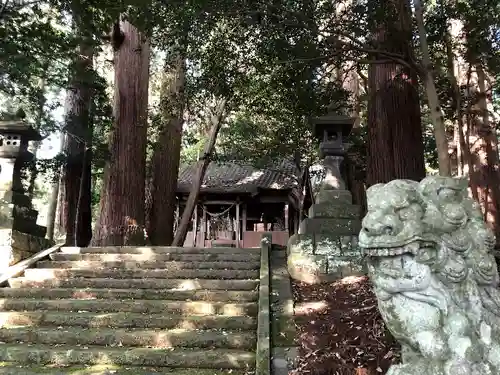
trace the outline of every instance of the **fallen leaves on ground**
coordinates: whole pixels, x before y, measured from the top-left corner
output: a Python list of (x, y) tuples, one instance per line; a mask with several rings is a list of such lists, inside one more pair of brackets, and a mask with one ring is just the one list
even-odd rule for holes
[(293, 282), (293, 288), (295, 307), (295, 320), (298, 332), (297, 338), (300, 354), (294, 370), (290, 371), (290, 375), (372, 375), (385, 374), (392, 363), (399, 361), (400, 353), (399, 346), (387, 330), (377, 308), (377, 303), (368, 279), (363, 277), (340, 280), (334, 283), (315, 285)]

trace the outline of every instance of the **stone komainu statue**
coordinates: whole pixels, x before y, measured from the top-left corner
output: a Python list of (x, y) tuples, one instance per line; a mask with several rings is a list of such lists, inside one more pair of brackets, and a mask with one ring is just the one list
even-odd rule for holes
[(385, 184), (377, 184), (368, 189), (368, 211), (363, 221), (358, 243), (367, 259), (369, 273), (378, 299), (379, 309), (388, 328), (402, 346), (402, 364), (392, 366), (387, 375), (500, 375), (500, 293), (498, 288), (499, 278), (496, 263), (492, 252), (495, 241), (493, 233), (484, 223), (478, 205), (468, 197), (466, 180), (443, 177), (427, 177), (419, 183), (408, 180), (395, 180)]

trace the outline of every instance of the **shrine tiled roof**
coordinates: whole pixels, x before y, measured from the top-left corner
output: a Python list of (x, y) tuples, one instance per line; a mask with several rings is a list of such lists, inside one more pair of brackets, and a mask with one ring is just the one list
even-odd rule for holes
[[(260, 168), (249, 165), (233, 162), (218, 163), (212, 162), (208, 167), (202, 187), (200, 192), (221, 193), (257, 193), (260, 189), (281, 190), (290, 190), (298, 188), (301, 175), (300, 169), (293, 162), (287, 161), (282, 161), (273, 164), (272, 166), (264, 168)], [(189, 165), (181, 165), (179, 173), (177, 193), (189, 193), (193, 184), (196, 174), (196, 163)]]

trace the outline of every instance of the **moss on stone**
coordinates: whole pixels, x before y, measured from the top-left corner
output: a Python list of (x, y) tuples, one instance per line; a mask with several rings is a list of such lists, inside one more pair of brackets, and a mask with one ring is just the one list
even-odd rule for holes
[(177, 301), (188, 300), (192, 301), (223, 302), (227, 301), (238, 302), (252, 302), (258, 300), (258, 292), (254, 290), (241, 291), (237, 290), (181, 290), (159, 289), (106, 289), (82, 288), (0, 288), (0, 298), (50, 298), (54, 299), (71, 298), (94, 299), (123, 300), (132, 299), (155, 300), (166, 300)]
[[(258, 270), (240, 269), (117, 269), (47, 269), (36, 268), (26, 270), (26, 277), (40, 277), (41, 273), (45, 277), (49, 275), (56, 278), (76, 278), (80, 277), (93, 278), (140, 279), (144, 278), (189, 279), (197, 278), (206, 279), (217, 279), (221, 280), (228, 279), (258, 279)], [(232, 264), (237, 268), (238, 264)]]
[(115, 300), (77, 300), (73, 299), (57, 300), (10, 299), (3, 299), (2, 311), (34, 311), (45, 310), (70, 311), (79, 311), (108, 313), (119, 312), (146, 313), (157, 313), (164, 314), (169, 313), (183, 315), (203, 315), (248, 316), (256, 315), (258, 311), (258, 306), (256, 302), (238, 303), (210, 302), (194, 301), (134, 300), (123, 301)]
[(223, 375), (227, 374), (236, 375), (248, 375), (252, 373), (251, 371), (239, 370), (210, 369), (190, 368), (171, 368), (125, 367), (114, 365), (76, 366), (54, 366), (32, 365), (14, 365), (9, 362), (0, 362), (0, 374), (3, 375), (68, 375), (150, 375), (154, 374), (163, 375)]
[(257, 322), (256, 318), (247, 316), (226, 316), (222, 315), (206, 316), (192, 316), (132, 313), (127, 312), (105, 313), (96, 313), (82, 312), (77, 314), (65, 312), (49, 311), (42, 312), (36, 311), (34, 312), (0, 312), (0, 319), (3, 323), (4, 328), (19, 326), (41, 327), (46, 326), (59, 327), (57, 326), (74, 327), (97, 328), (105, 327), (114, 328), (152, 328), (173, 329), (177, 328), (192, 329), (216, 329), (239, 330), (256, 330)]
[(37, 288), (41, 287), (50, 288), (101, 288), (124, 289), (132, 288), (139, 289), (172, 289), (205, 290), (209, 289), (216, 290), (255, 290), (258, 286), (258, 280), (228, 280), (206, 279), (165, 279), (157, 278), (135, 279), (97, 278), (46, 279), (30, 278), (24, 277), (19, 277), (9, 281), (10, 285), (16, 288)]
[(180, 329), (170, 330), (123, 330), (99, 328), (93, 329), (72, 328), (71, 330), (65, 329), (43, 328), (21, 327), (17, 328), (8, 328), (0, 329), (0, 342), (20, 342), (53, 345), (64, 343), (68, 345), (91, 345), (115, 347), (120, 346), (130, 347), (189, 348), (222, 348), (252, 350), (256, 344), (256, 335), (254, 331), (244, 331), (238, 332), (234, 331), (216, 330), (204, 331)]
[(184, 368), (189, 367), (211, 368), (216, 369), (222, 368), (227, 369), (240, 369), (255, 368), (255, 353), (248, 351), (221, 349), (177, 349), (173, 350), (146, 348), (133, 348), (133, 349), (93, 347), (55, 346), (33, 345), (28, 348), (24, 345), (5, 344), (0, 346), (0, 361), (8, 361), (29, 364), (47, 365), (51, 364), (60, 365), (106, 365), (139, 366), (176, 367)]
[(283, 314), (276, 314), (273, 318), (272, 324), (273, 324), (272, 330), (273, 332), (273, 346), (284, 347), (289, 347), (295, 345), (295, 338), (296, 334), (295, 323), (293, 317), (290, 317)]

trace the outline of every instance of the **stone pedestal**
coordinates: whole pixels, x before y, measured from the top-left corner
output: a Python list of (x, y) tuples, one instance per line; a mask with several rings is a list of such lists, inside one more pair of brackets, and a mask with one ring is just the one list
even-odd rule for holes
[(53, 246), (53, 242), (43, 237), (36, 236), (10, 229), (0, 229), (0, 273), (5, 271), (10, 266), (30, 257), (43, 250)]
[(361, 207), (353, 204), (349, 192), (345, 190), (322, 192), (326, 196), (331, 196), (331, 203), (325, 202), (314, 204), (309, 210), (309, 218), (304, 219), (299, 225), (299, 233), (291, 237), (288, 243), (288, 269), (292, 278), (309, 283), (317, 283), (334, 281), (344, 277), (362, 275), (366, 274), (358, 244), (357, 237), (361, 227), (360, 213)]
[(315, 198), (315, 203), (310, 208), (308, 217), (300, 223), (298, 233), (290, 238), (288, 244), (288, 270), (292, 278), (309, 283), (330, 282), (344, 277), (362, 275), (366, 274), (358, 244), (357, 235), (361, 229), (360, 206), (352, 205), (352, 198), (340, 173), (340, 166), (344, 158), (346, 147), (341, 138), (351, 131), (347, 121), (336, 121), (339, 117), (328, 117), (322, 118), (320, 122), (323, 136), (320, 146), (320, 153), (324, 157), (323, 164), (326, 172), (319, 191)]

